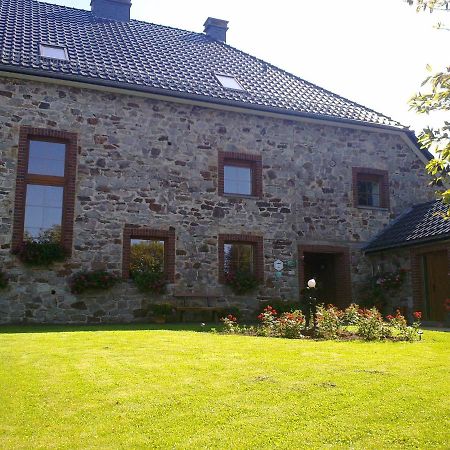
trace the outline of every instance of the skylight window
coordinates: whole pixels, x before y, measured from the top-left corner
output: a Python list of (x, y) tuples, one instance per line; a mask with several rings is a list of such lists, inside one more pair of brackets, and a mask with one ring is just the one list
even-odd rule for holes
[(40, 44), (40, 55), (43, 57), (62, 60), (68, 60), (68, 56), (67, 51), (65, 47), (50, 45), (44, 44)]
[(221, 84), (224, 88), (229, 89), (239, 90), (243, 91), (244, 89), (240, 83), (239, 83), (235, 77), (226, 75), (216, 74), (215, 75), (216, 77)]

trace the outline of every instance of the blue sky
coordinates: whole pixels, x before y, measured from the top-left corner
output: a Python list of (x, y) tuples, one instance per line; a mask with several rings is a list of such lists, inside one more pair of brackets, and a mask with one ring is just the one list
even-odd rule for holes
[[(409, 111), (408, 100), (419, 88), (421, 81), (428, 75), (425, 68), (428, 63), (437, 69), (450, 65), (450, 58), (446, 58), (450, 44), (450, 32), (436, 30), (433, 25), (439, 21), (450, 21), (450, 13), (417, 13), (402, 0), (347, 0), (343, 2), (335, 0), (279, 0), (272, 2), (228, 0), (224, 2), (205, 0), (132, 0), (132, 18), (199, 32), (203, 32), (203, 24), (208, 16), (229, 20), (227, 43), (345, 97), (390, 116), (406, 125), (418, 130), (429, 124), (437, 124), (442, 117), (423, 116)], [(90, 0), (48, 0), (47, 2), (90, 10)]]

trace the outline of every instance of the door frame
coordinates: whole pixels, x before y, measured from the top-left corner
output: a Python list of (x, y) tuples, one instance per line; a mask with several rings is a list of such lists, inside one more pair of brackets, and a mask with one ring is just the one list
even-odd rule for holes
[(336, 256), (335, 273), (336, 281), (336, 285), (335, 289), (336, 293), (336, 305), (342, 307), (351, 304), (352, 296), (350, 262), (350, 251), (349, 247), (343, 246), (319, 245), (302, 244), (298, 244), (298, 261), (299, 291), (299, 295), (306, 283), (304, 269), (304, 254), (307, 253), (332, 254)]

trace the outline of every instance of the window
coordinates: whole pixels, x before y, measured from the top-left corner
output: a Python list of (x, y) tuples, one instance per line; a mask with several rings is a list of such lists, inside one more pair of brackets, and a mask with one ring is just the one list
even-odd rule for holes
[(68, 57), (66, 48), (59, 46), (40, 44), (40, 55), (43, 57), (62, 60), (68, 60)]
[(253, 196), (258, 197), (262, 197), (262, 160), (260, 155), (250, 155), (241, 153), (219, 152), (219, 160), (218, 165), (219, 175), (218, 179), (219, 195)]
[(389, 195), (388, 172), (381, 170), (362, 168), (353, 168), (353, 181), (354, 203), (355, 207), (384, 208), (389, 208)]
[(130, 260), (129, 269), (130, 273), (148, 270), (155, 272), (164, 272), (164, 248), (165, 244), (164, 240), (154, 239), (131, 239), (130, 248)]
[(216, 77), (223, 87), (227, 89), (231, 89), (243, 91), (245, 90), (235, 77), (226, 75), (219, 74), (215, 74)]
[(25, 239), (30, 240), (48, 239), (59, 242), (70, 252), (72, 246), (75, 194), (76, 155), (77, 141), (76, 134), (51, 130), (26, 127), (22, 127), (20, 132), (13, 235), (13, 249), (17, 248)]
[(262, 282), (264, 278), (263, 239), (261, 236), (257, 236), (244, 234), (243, 235), (225, 234), (219, 236), (219, 281), (225, 283), (225, 275), (231, 272), (241, 271), (251, 273)]
[(167, 281), (174, 282), (175, 276), (175, 234), (174, 230), (165, 231), (145, 228), (141, 228), (131, 225), (126, 225), (124, 230), (123, 245), (123, 265), (122, 270), (123, 278), (127, 279), (132, 275), (133, 271), (137, 271), (147, 269), (154, 271), (160, 271), (165, 273)]
[(226, 273), (239, 272), (254, 273), (254, 264), (253, 245), (244, 243), (234, 242), (229, 243), (224, 243), (224, 272)]

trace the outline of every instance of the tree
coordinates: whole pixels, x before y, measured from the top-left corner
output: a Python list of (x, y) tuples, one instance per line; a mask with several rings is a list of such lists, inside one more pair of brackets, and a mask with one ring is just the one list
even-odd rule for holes
[[(450, 121), (444, 121), (442, 126), (438, 128), (426, 127), (419, 136), (419, 142), (423, 148), (428, 149), (436, 155), (427, 166), (427, 171), (433, 178), (432, 184), (438, 188), (437, 194), (449, 207), (445, 215), (447, 219), (450, 219), (450, 191), (449, 187), (450, 177)], [(427, 68), (431, 74), (423, 81), (422, 86), (425, 90), (423, 93), (419, 92), (411, 98), (409, 102), (411, 107), (419, 113), (423, 113), (428, 114), (433, 111), (450, 111), (450, 66), (442, 71), (433, 74), (431, 67), (427, 66)], [(418, 11), (427, 11), (442, 10), (450, 12), (450, 0), (406, 0), (409, 5), (415, 5)], [(443, 24), (438, 24), (437, 27), (444, 30), (449, 31)]]

